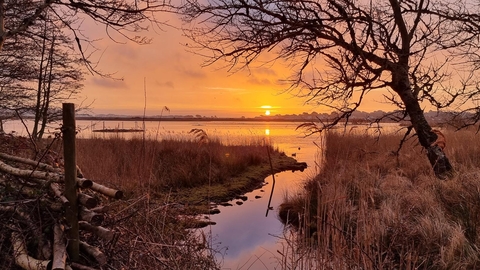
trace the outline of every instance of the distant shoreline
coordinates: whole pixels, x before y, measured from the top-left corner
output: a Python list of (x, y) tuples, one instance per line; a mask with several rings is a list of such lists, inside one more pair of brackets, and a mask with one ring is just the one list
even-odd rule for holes
[[(192, 117), (167, 117), (163, 118), (157, 117), (105, 117), (83, 116), (77, 116), (75, 120), (94, 121), (138, 121), (167, 122), (234, 122), (291, 122), (295, 123), (302, 122), (300, 123), (311, 122), (319, 122), (319, 119), (305, 118), (287, 118), (272, 116), (267, 117), (249, 118), (214, 118), (204, 117), (200, 118)], [(351, 119), (348, 124), (367, 124), (370, 122), (368, 120), (360, 119)], [(382, 123), (396, 123), (393, 121), (382, 121)], [(325, 122), (329, 122), (329, 119), (321, 119)]]
[[(321, 122), (328, 123), (332, 121), (331, 119), (308, 117), (303, 118), (299, 117), (271, 116), (260, 116), (252, 118), (224, 117), (185, 117), (181, 116), (175, 117), (169, 116), (165, 117), (153, 116), (148, 116), (144, 117), (140, 116), (93, 116), (77, 115), (75, 120), (92, 121), (137, 121), (166, 122), (287, 122), (298, 123)], [(349, 124), (359, 125), (371, 123), (372, 120), (367, 119), (349, 118)], [(379, 122), (382, 123), (399, 123), (391, 120), (385, 119)], [(3, 120), (20, 120), (17, 118), (6, 118)], [(34, 119), (31, 117), (27, 116), (23, 119)], [(339, 123), (344, 123), (344, 121), (340, 121)], [(2, 120), (1, 115), (0, 120)], [(406, 121), (402, 121), (407, 123)]]
[(201, 121), (205, 122), (222, 121), (248, 122), (302, 122), (315, 121), (318, 119), (285, 119), (272, 117), (258, 118), (206, 118), (208, 117), (201, 118), (173, 117), (167, 117), (163, 118), (155, 117), (97, 117), (91, 117), (77, 116), (75, 120), (106, 121), (191, 121)]

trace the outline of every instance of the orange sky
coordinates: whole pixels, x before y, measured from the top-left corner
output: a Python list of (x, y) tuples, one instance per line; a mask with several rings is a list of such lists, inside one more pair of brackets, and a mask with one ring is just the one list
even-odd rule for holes
[[(85, 103), (94, 101), (92, 111), (97, 114), (105, 113), (142, 115), (144, 106), (144, 78), (146, 82), (147, 108), (147, 115), (158, 115), (165, 105), (171, 110), (163, 114), (177, 115), (198, 114), (207, 116), (230, 117), (251, 117), (265, 114), (266, 109), (260, 106), (271, 106), (270, 115), (283, 114), (300, 114), (304, 112), (326, 112), (326, 109), (304, 105), (305, 99), (295, 97), (283, 91), (288, 86), (278, 83), (288, 77), (289, 72), (286, 66), (278, 64), (273, 67), (259, 67), (230, 75), (225, 69), (221, 70), (214, 67), (201, 67), (202, 58), (186, 50), (185, 43), (189, 42), (179, 30), (168, 28), (164, 30), (145, 34), (153, 39), (150, 45), (139, 45), (130, 43), (122, 44), (113, 42), (102, 32), (104, 28), (83, 24), (91, 38), (103, 38), (95, 44), (100, 51), (95, 55), (100, 58), (99, 69), (107, 73), (116, 73), (115, 76), (124, 80), (114, 80), (88, 75), (82, 97), (87, 99)], [(390, 110), (390, 106), (377, 101), (383, 100), (379, 94), (364, 103), (360, 110), (371, 111), (379, 109)], [(176, 19), (170, 22), (176, 23)]]

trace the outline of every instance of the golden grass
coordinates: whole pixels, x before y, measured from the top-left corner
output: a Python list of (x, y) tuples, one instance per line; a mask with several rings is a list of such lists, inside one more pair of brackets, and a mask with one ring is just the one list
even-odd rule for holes
[[(284, 222), (290, 222), (301, 227), (300, 233), (315, 243), (317, 265), (324, 265), (326, 269), (475, 269), (479, 267), (480, 225), (480, 141), (474, 133), (469, 131), (446, 132), (447, 142), (446, 152), (457, 171), (452, 179), (445, 181), (435, 178), (425, 154), (415, 140), (410, 140), (405, 144), (398, 157), (391, 152), (398, 147), (401, 136), (391, 135), (383, 135), (377, 142), (376, 138), (360, 135), (352, 135), (344, 136), (334, 133), (327, 134), (325, 162), (322, 172), (306, 184), (306, 195), (299, 198), (287, 198), (280, 215)], [(286, 215), (300, 217), (300, 225), (297, 219), (287, 220)], [(298, 209), (310, 209), (305, 212)]]
[(188, 188), (209, 184), (221, 184), (231, 177), (239, 174), (251, 166), (267, 162), (266, 146), (260, 141), (241, 146), (233, 145), (223, 145), (217, 140), (202, 142), (184, 139), (171, 139), (159, 141), (152, 140), (132, 139), (128, 140), (120, 139), (78, 139), (77, 144), (77, 163), (90, 179), (98, 179), (116, 186), (120, 186), (124, 189), (141, 193), (146, 190), (153, 191)]

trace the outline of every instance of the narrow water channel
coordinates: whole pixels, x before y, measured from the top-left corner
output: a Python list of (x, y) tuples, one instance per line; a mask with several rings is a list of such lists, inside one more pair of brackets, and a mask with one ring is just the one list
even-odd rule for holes
[[(269, 199), (272, 188), (273, 179), (271, 175), (265, 179), (266, 185), (252, 192), (244, 194), (249, 198), (245, 201), (238, 199), (229, 202), (233, 206), (219, 206), (220, 214), (209, 216), (216, 224), (203, 229), (210, 238), (213, 249), (218, 251), (217, 258), (220, 262), (223, 270), (236, 269), (263, 270), (282, 269), (280, 252), (284, 253), (284, 227), (278, 217), (278, 207), (287, 195), (292, 195), (302, 190), (302, 185), (306, 178), (314, 176), (316, 172), (315, 163), (319, 149), (311, 140), (303, 139), (291, 140), (292, 143), (281, 143), (276, 145), (288, 155), (294, 155), (298, 161), (305, 162), (310, 166), (303, 172), (294, 172), (288, 171), (275, 174), (275, 186), (271, 203), (272, 209), (267, 212)], [(237, 206), (237, 201), (243, 203)]]

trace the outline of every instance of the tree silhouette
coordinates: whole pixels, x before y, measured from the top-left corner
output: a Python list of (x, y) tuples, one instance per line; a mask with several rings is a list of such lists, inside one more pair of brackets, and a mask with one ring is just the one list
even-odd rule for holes
[[(79, 92), (83, 78), (83, 65), (90, 73), (108, 77), (112, 75), (100, 71), (91, 57), (96, 50), (95, 40), (89, 37), (83, 24), (87, 21), (103, 28), (107, 36), (117, 42), (131, 41), (140, 44), (150, 43), (148, 39), (141, 33), (164, 24), (156, 18), (157, 13), (173, 11), (172, 7), (167, 0), (68, 0), (0, 0), (0, 58), (2, 65), (0, 72), (0, 132), (2, 127), (2, 121), (15, 116), (12, 111), (22, 112), (33, 111), (35, 115), (33, 137), (42, 138), (47, 123), (53, 119), (52, 106)], [(35, 84), (35, 93), (30, 93)]]
[(422, 107), (428, 104), (438, 109), (469, 110), (478, 110), (479, 83), (478, 79), (479, 67), (478, 56), (480, 25), (480, 6), (478, 2), (437, 0), (401, 1), (297, 0), (212, 0), (204, 1), (186, 0), (182, 10), (186, 24), (185, 32), (193, 41), (192, 49), (207, 57), (206, 65), (223, 60), (229, 62), (231, 72), (246, 67), (258, 60), (262, 54), (267, 53), (290, 64), (293, 73), (290, 79), (291, 91), (306, 98), (308, 103), (330, 107), (338, 112), (336, 120), (316, 127), (318, 132), (330, 127), (349, 117), (362, 103), (366, 95), (380, 89), (388, 91), (384, 98), (401, 109), (400, 118), (409, 119), (421, 145), (425, 148), (436, 175), (441, 178), (447, 177), (453, 169), (443, 151), (436, 143), (437, 136), (425, 118)]
[[(167, 0), (71, 0), (67, 1), (59, 0), (0, 0), (0, 51), (8, 39), (17, 38), (27, 34), (40, 34), (29, 31), (35, 26), (41, 25), (44, 20), (60, 21), (71, 33), (78, 50), (83, 55), (84, 63), (91, 72), (100, 74), (96, 68), (95, 64), (88, 60), (89, 52), (85, 51), (87, 47), (92, 47), (93, 40), (86, 35), (82, 25), (85, 20), (92, 20), (99, 26), (103, 27), (108, 36), (118, 42), (122, 42), (126, 40), (141, 44), (149, 43), (149, 39), (141, 35), (140, 33), (163, 24), (155, 18), (158, 13), (172, 11), (171, 6)], [(45, 16), (48, 11), (49, 17)]]

